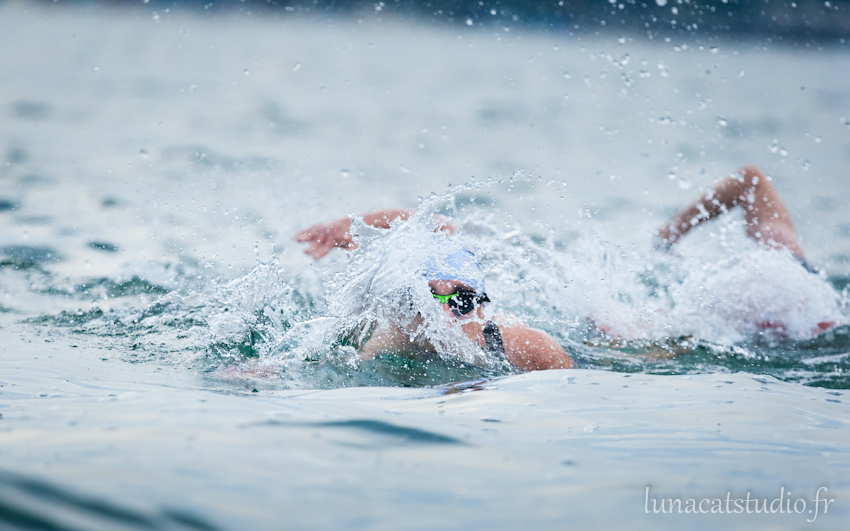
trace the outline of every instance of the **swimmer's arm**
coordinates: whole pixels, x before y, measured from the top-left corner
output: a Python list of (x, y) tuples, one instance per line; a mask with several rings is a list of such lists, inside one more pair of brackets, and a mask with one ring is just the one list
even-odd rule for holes
[[(350, 217), (345, 217), (329, 222), (316, 224), (293, 235), (297, 242), (310, 244), (304, 252), (317, 260), (323, 257), (336, 247), (353, 250), (359, 247), (350, 231), (352, 221)], [(376, 228), (389, 229), (394, 221), (400, 220), (406, 221), (415, 213), (415, 209), (384, 209), (364, 215), (362, 219), (368, 225)], [(436, 230), (444, 230), (450, 233), (454, 233), (454, 228), (440, 217), (435, 215), (438, 226)]]
[(747, 234), (750, 238), (774, 248), (786, 248), (794, 254), (802, 257), (804, 253), (798, 241), (790, 213), (772, 182), (758, 167), (750, 165), (738, 169), (735, 173), (712, 186), (708, 191), (678, 213), (657, 231), (657, 235), (662, 245), (670, 246), (697, 226), (720, 215), (725, 212), (739, 206), (744, 210)]
[(575, 364), (565, 350), (550, 336), (542, 331), (518, 323), (509, 325), (501, 325), (500, 329), (505, 349), (505, 354), (508, 361), (515, 366), (527, 371), (555, 369), (567, 369), (576, 368)]
[(753, 182), (751, 176), (745, 185), (746, 167), (741, 169), (736, 173), (716, 183), (698, 198), (681, 210), (658, 229), (657, 236), (663, 244), (671, 245), (699, 225), (737, 206), (747, 195), (745, 188)]
[[(353, 250), (359, 247), (350, 231), (352, 221), (350, 217), (344, 217), (334, 221), (316, 224), (293, 235), (297, 242), (310, 244), (304, 252), (317, 260), (323, 257), (336, 247)], [(363, 222), (373, 227), (387, 229), (394, 220), (407, 220), (416, 211), (412, 209), (386, 209), (363, 215)]]
[(363, 220), (366, 224), (376, 228), (389, 229), (392, 222), (399, 220), (407, 221), (415, 212), (415, 209), (386, 209), (364, 215)]

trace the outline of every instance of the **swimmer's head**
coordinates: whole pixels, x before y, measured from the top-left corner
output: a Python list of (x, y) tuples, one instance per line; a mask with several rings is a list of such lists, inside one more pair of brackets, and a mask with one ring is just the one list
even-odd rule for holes
[(452, 245), (448, 239), (438, 240), (437, 251), (437, 256), (432, 256), (425, 265), (423, 276), (429, 281), (459, 281), (470, 287), (479, 295), (484, 295), (484, 278), (481, 264), (470, 250), (463, 246)]
[(477, 294), (472, 287), (465, 283), (457, 280), (432, 280), (428, 283), (434, 298), (438, 300), (442, 306), (444, 310), (455, 318), (467, 318), (473, 316), (472, 312), (479, 308), (479, 313), (475, 316), (482, 317), (480, 311), (481, 305), (485, 302), (489, 302), (489, 299), (485, 293)]

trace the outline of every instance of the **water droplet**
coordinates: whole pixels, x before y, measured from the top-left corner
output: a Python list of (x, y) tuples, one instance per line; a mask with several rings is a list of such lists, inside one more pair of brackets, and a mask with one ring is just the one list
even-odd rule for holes
[(98, 66), (94, 66), (93, 69), (92, 68), (94, 74), (97, 74), (99, 72), (99, 68)]
[(490, 12), (491, 16), (495, 16), (497, 13), (498, 12), (494, 9), (491, 9)]
[(247, 76), (249, 75), (249, 71), (247, 68), (243, 70), (243, 75)]
[(656, 0), (656, 4), (660, 7), (663, 7), (667, 5), (667, 0)]
[(717, 117), (717, 124), (722, 127), (726, 127), (728, 124), (727, 120), (725, 118), (721, 117)]
[(823, 139), (822, 138), (819, 134), (817, 137), (816, 135), (815, 142), (817, 143), (821, 143)]
[(468, 26), (472, 26), (474, 22), (472, 18), (468, 18), (466, 21), (466, 23)]
[(194, 84), (192, 84), (189, 89), (192, 93), (196, 92), (198, 87)]
[(714, 46), (710, 48), (710, 53), (715, 54), (719, 52), (719, 48), (715, 46)]
[(149, 152), (145, 149), (140, 149), (139, 154), (141, 158), (145, 160), (148, 159), (149, 155)]
[(294, 65), (292, 69), (293, 71), (297, 71), (300, 70), (301, 66), (301, 63), (299, 62)]
[(768, 150), (772, 153), (775, 154), (779, 151), (779, 147), (778, 142), (775, 138), (772, 143), (768, 146)]
[(346, 169), (342, 169), (339, 174), (341, 178), (347, 178), (351, 175), (350, 174), (349, 170)]
[(403, 165), (401, 165), (399, 169), (400, 169), (401, 172), (406, 174), (410, 172), (410, 170), (407, 166)]
[(744, 70), (740, 70), (738, 73), (739, 78), (740, 77), (744, 77), (745, 74)]

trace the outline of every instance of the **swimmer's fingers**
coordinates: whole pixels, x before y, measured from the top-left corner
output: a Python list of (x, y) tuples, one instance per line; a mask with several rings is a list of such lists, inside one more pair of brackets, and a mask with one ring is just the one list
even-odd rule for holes
[(320, 228), (325, 224), (316, 224), (293, 235), (293, 239), (301, 243), (306, 243), (313, 240), (320, 232)]
[(668, 242), (673, 239), (673, 230), (669, 223), (658, 228), (655, 234), (655, 238), (658, 240)]
[(443, 222), (437, 227), (437, 231), (447, 232), (449, 234), (453, 234), (456, 232), (456, 228), (451, 223), (447, 222)]
[(327, 239), (324, 241), (328, 247), (328, 253), (334, 246), (346, 249), (353, 249), (357, 248), (357, 244), (354, 240), (350, 231), (351, 225), (351, 218), (345, 217), (332, 222), (327, 225), (325, 234)]
[(310, 245), (305, 249), (305, 253), (317, 260), (325, 256), (335, 247), (339, 247), (348, 249), (352, 249), (357, 247), (350, 233), (350, 218), (343, 218), (332, 222), (317, 224), (295, 234), (292, 238), (301, 243), (309, 243)]
[(450, 234), (454, 234), (456, 232), (456, 228), (449, 222), (447, 218), (437, 214), (434, 215), (434, 220), (437, 225), (434, 232), (446, 232)]
[(333, 249), (333, 243), (329, 241), (329, 228), (327, 223), (320, 223), (312, 226), (295, 234), (292, 238), (301, 243), (307, 243), (311, 244), (303, 251), (308, 255), (317, 260), (326, 255)]
[(343, 244), (338, 244), (331, 236), (328, 232), (323, 232), (315, 235), (313, 239), (307, 241), (311, 242), (304, 252), (315, 260), (319, 260), (325, 256), (336, 247), (347, 247)]
[(666, 252), (670, 251), (672, 247), (672, 242), (670, 239), (666, 238), (658, 233), (656, 233), (653, 238), (652, 243), (652, 248), (657, 251)]
[(657, 230), (653, 239), (653, 247), (657, 250), (661, 250), (665, 251), (670, 250), (671, 246), (680, 238), (681, 234), (676, 228), (674, 222), (668, 222)]
[(323, 241), (318, 241), (313, 243), (304, 250), (305, 254), (310, 255), (313, 259), (317, 260), (327, 255), (334, 247), (333, 245), (330, 245)]
[(293, 235), (293, 237), (297, 242), (306, 243), (312, 241), (317, 241), (326, 237), (332, 225), (339, 222), (339, 220), (332, 222), (324, 222), (315, 224)]

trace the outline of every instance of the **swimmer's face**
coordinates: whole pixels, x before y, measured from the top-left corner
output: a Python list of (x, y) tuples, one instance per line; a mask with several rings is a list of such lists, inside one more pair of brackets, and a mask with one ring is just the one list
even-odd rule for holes
[[(454, 280), (434, 280), (429, 282), (429, 286), (433, 294), (438, 295), (449, 295), (460, 292), (466, 292), (475, 293), (474, 288), (460, 281)], [(448, 302), (441, 304), (443, 310), (451, 319), (458, 320), (465, 320), (475, 317), (483, 319), (482, 305), (477, 303), (476, 309), (465, 314), (458, 315), (454, 309)]]

